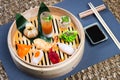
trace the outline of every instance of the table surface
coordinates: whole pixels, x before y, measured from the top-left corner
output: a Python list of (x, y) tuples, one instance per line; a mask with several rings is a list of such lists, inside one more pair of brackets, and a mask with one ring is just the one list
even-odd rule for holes
[[(108, 76), (108, 77), (100, 75), (100, 72), (105, 72), (106, 70), (106, 68), (109, 72), (110, 69), (112, 69), (112, 71), (117, 71), (113, 69), (116, 68), (118, 69), (118, 73), (120, 70), (118, 67), (120, 66), (118, 62), (120, 61), (120, 58), (117, 56), (114, 55), (119, 54), (119, 50), (113, 42), (109, 36), (110, 35), (106, 35), (110, 38), (108, 40), (104, 42), (94, 46), (88, 43), (90, 42), (86, 39), (85, 50), (82, 60), (78, 66), (77, 66), (75, 70), (74, 70), (68, 74), (58, 78), (55, 78), (60, 80), (65, 78), (68, 79), (76, 79), (80, 78), (85, 79), (83, 78), (90, 79), (98, 79), (98, 75), (100, 78), (109, 78), (111, 74), (118, 79), (120, 79), (120, 77), (117, 75), (120, 75), (119, 73), (116, 74), (117, 73), (112, 74), (113, 73), (104, 73), (109, 75)], [(9, 51), (5, 49), (7, 48), (8, 50), (7, 46), (2, 46), (1, 44), (0, 48), (2, 48), (2, 50), (0, 50), (1, 55), (0, 58), (2, 61), (7, 73), (10, 80), (17, 80), (15, 79), (19, 78), (19, 80), (27, 80), (25, 79), (34, 80), (40, 80), (25, 74), (18, 69), (15, 65), (10, 57), (9, 52)], [(98, 22), (94, 15), (88, 17), (84, 19), (80, 19), (78, 16), (78, 13), (83, 11), (89, 8), (87, 4), (88, 2), (87, 0), (83, 0), (81, 4), (79, 0), (74, 1), (74, 0), (69, 1), (67, 0), (66, 0), (61, 3), (54, 5), (57, 6), (61, 7), (65, 9), (66, 9), (76, 16), (81, 22), (84, 25), (82, 26), (86, 26), (94, 22)], [(108, 22), (105, 22), (108, 24), (115, 34), (120, 41), (120, 38), (118, 34), (120, 33), (119, 30), (119, 24), (115, 18), (108, 9), (107, 9), (102, 12), (100, 12), (101, 16), (105, 18), (103, 19)], [(9, 30), (9, 26), (11, 25), (11, 22), (7, 24), (0, 27), (0, 40), (2, 44), (7, 45), (6, 41), (3, 41), (2, 37), (6, 36), (4, 39), (5, 40), (7, 40), (7, 30), (6, 32), (5, 29), (8, 30)], [(108, 66), (108, 70), (106, 67), (102, 66), (103, 63), (107, 63), (104, 60), (108, 59), (109, 61), (108, 57), (109, 58), (113, 56), (115, 59), (116, 57), (115, 61), (111, 61), (110, 65), (116, 64), (119, 66), (112, 66), (112, 68), (109, 68)], [(91, 1), (95, 6), (104, 3), (100, 0), (100, 1), (91, 0)], [(92, 71), (97, 74), (97, 76), (92, 74), (91, 75), (88, 73), (92, 73)], [(74, 4), (71, 9), (71, 2), (74, 2), (75, 6)], [(82, 8), (78, 6), (81, 5), (82, 7)], [(14, 74), (14, 75), (10, 73), (13, 72)], [(6, 62), (6, 59), (10, 59), (8, 60)], [(96, 65), (96, 63), (98, 63), (100, 64)], [(20, 79), (21, 77), (22, 75), (22, 79)], [(92, 70), (91, 71), (91, 72), (88, 71)], [(108, 63), (107, 66), (109, 65)], [(88, 67), (91, 66), (93, 67)], [(4, 50), (4, 54), (3, 52)], [(98, 62), (102, 62), (100, 63)], [(95, 51), (96, 50), (98, 51)], [(3, 57), (4, 56), (6, 57)], [(103, 68), (100, 68), (101, 67)], [(89, 69), (86, 69), (87, 68)], [(83, 70), (84, 69), (86, 70)], [(80, 71), (82, 72), (79, 72)], [(71, 75), (73, 76), (70, 76)], [(67, 77), (69, 78), (66, 78)]]

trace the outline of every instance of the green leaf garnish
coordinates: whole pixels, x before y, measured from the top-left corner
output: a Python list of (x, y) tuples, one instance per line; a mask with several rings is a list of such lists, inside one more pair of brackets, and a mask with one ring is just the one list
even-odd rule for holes
[(18, 13), (17, 15), (16, 13), (16, 22), (17, 28), (23, 35), (23, 30), (24, 30), (27, 23), (30, 23), (26, 20), (28, 19), (25, 19), (22, 15)]
[(67, 42), (73, 42), (71, 41), (75, 40), (76, 37), (78, 33), (77, 31), (66, 31), (62, 33), (59, 37), (60, 38)]
[(62, 21), (63, 22), (69, 22), (69, 17), (67, 16), (63, 16), (61, 17)]
[(42, 19), (47, 22), (48, 22), (53, 19), (52, 15), (47, 16), (49, 17), (43, 17)]

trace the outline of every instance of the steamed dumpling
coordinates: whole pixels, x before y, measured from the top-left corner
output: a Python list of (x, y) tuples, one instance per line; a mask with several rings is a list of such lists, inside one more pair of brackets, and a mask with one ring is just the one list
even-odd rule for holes
[(37, 36), (38, 35), (38, 31), (36, 27), (32, 24), (31, 23), (27, 23), (25, 28), (24, 31), (23, 31), (25, 36), (29, 38), (33, 38)]

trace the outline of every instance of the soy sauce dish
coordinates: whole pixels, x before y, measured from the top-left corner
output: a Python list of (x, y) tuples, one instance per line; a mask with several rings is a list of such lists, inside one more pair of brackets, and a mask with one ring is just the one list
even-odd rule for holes
[[(35, 8), (30, 9), (21, 14), (16, 14), (16, 19), (11, 26), (8, 33), (8, 47), (12, 58), (17, 67), (24, 72), (36, 77), (49, 78), (53, 78), (61, 76), (66, 74), (73, 70), (79, 64), (82, 57), (84, 51), (85, 37), (84, 30), (82, 25), (79, 21), (73, 14), (66, 10), (58, 7), (52, 6), (47, 7), (44, 3), (41, 3), (42, 6)], [(39, 17), (43, 12), (48, 12), (50, 13), (46, 18), (46, 14), (44, 18), (41, 18), (46, 21), (43, 25)], [(51, 20), (53, 26), (47, 25)], [(42, 26), (45, 25), (43, 30)], [(49, 26), (49, 30), (48, 27), (45, 26)], [(45, 29), (46, 32), (44, 32)], [(49, 33), (47, 31), (48, 29)]]

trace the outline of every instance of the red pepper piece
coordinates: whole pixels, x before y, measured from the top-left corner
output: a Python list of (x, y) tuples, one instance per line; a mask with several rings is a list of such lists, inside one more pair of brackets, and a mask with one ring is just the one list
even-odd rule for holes
[(51, 50), (53, 49), (51, 47), (50, 50), (48, 54), (48, 57), (53, 64), (59, 63), (60, 61), (60, 59), (58, 55), (55, 51)]

